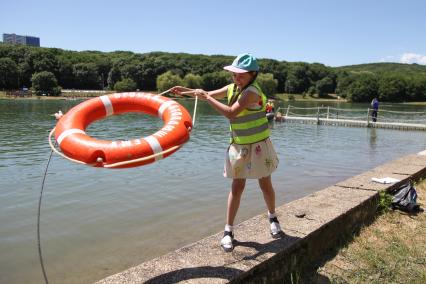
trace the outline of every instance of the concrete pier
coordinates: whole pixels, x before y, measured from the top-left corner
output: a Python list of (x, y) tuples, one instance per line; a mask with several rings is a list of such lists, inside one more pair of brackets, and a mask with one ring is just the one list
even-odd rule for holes
[[(226, 283), (282, 283), (298, 276), (294, 274), (306, 265), (318, 259), (328, 250), (336, 246), (341, 240), (357, 231), (362, 225), (369, 222), (374, 218), (379, 200), (379, 191), (390, 190), (411, 179), (415, 180), (426, 176), (426, 151), (417, 154), (409, 155), (383, 165), (369, 171), (343, 181), (300, 199), (278, 207), (277, 212), (285, 234), (282, 239), (274, 240), (269, 236), (269, 225), (266, 213), (252, 218), (235, 227), (236, 246), (232, 253), (226, 253), (218, 246), (223, 232), (211, 236), (177, 250), (101, 280), (97, 283)], [(402, 180), (394, 184), (380, 184), (371, 181), (373, 177), (379, 178), (390, 177)]]

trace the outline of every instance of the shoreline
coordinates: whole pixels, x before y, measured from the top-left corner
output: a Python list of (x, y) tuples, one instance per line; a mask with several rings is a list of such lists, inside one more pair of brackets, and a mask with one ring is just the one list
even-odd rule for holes
[[(80, 99), (84, 100), (93, 98), (98, 97), (102, 95), (112, 94), (117, 92), (111, 91), (92, 91), (70, 92), (63, 92), (61, 96), (37, 96), (33, 95), (29, 96), (7, 96), (5, 91), (0, 91), (0, 99), (11, 100), (73, 100), (78, 100)], [(277, 101), (290, 102), (325, 102), (348, 103), (352, 103), (345, 99), (331, 98), (317, 98), (310, 96), (304, 96), (300, 94), (276, 94), (275, 96)], [(426, 102), (421, 101), (417, 102), (382, 102), (385, 103), (420, 106), (426, 106)], [(156, 94), (158, 93), (157, 91), (147, 90), (143, 90), (138, 92), (144, 92)], [(294, 96), (294, 99), (290, 99), (289, 96)]]

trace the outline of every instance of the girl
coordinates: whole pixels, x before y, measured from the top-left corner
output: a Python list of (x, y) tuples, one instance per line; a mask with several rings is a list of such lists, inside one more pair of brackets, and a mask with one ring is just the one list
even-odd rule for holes
[[(275, 212), (275, 194), (271, 180), (271, 173), (278, 167), (278, 158), (269, 137), (270, 133), (266, 116), (266, 105), (267, 99), (256, 81), (259, 68), (256, 58), (250, 54), (245, 53), (238, 56), (231, 65), (224, 67), (224, 69), (231, 72), (234, 83), (217, 90), (207, 92), (201, 89), (196, 90), (195, 95), (205, 100), (221, 114), (228, 118), (230, 122), (231, 138), (227, 152), (224, 170), (224, 176), (232, 179), (232, 187), (228, 197), (227, 212), (227, 218), (223, 237), (221, 241), (222, 248), (227, 252), (232, 251), (234, 238), (233, 229), (234, 222), (240, 203), (241, 197), (245, 187), (246, 179), (258, 179), (268, 211), (268, 215), (270, 223), (270, 232), (273, 238), (278, 238), (283, 234)], [(177, 86), (170, 90), (177, 95), (189, 89)], [(227, 96), (228, 105), (222, 103), (217, 100)]]

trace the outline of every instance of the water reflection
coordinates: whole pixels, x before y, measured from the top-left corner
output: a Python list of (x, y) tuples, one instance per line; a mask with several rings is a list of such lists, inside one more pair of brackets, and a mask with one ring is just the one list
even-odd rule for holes
[(369, 131), (369, 137), (370, 147), (372, 151), (375, 151), (376, 149), (377, 144), (376, 141), (377, 143), (376, 139), (377, 140), (376, 128), (370, 128)]

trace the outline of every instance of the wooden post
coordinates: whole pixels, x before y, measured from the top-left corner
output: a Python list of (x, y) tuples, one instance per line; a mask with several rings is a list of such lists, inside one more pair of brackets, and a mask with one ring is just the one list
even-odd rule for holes
[(286, 117), (288, 117), (290, 105), (288, 105), (286, 113)]
[(327, 121), (329, 118), (329, 105), (327, 108)]

